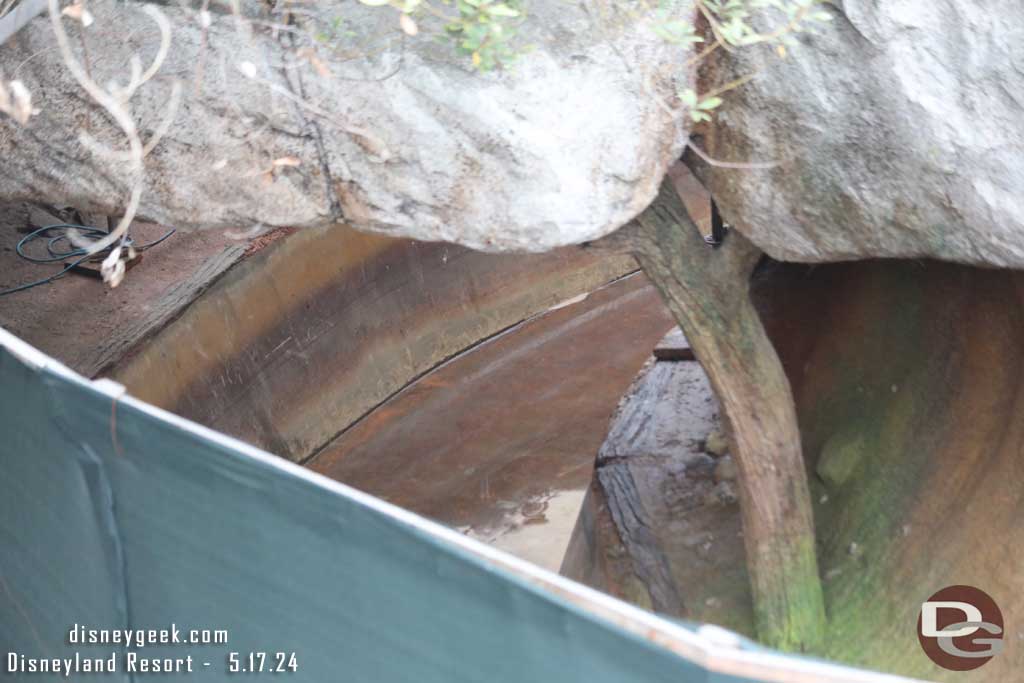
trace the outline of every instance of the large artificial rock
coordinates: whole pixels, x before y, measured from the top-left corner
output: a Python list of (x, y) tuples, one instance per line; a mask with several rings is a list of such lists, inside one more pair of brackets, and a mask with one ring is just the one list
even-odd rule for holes
[[(181, 79), (186, 97), (167, 137), (148, 159), (141, 213), (182, 227), (311, 226), (343, 221), (363, 229), (432, 240), (447, 240), (486, 250), (539, 250), (598, 238), (630, 220), (651, 200), (668, 164), (680, 153), (688, 127), (672, 93), (688, 83), (680, 49), (655, 36), (650, 18), (608, 11), (629, 3), (531, 3), (521, 42), (535, 47), (512, 70), (481, 74), (429, 35), (440, 27), (425, 25), (419, 37), (402, 36), (394, 10), (338, 0), (303, 7), (298, 26), (276, 26), (268, 3), (241, 2), (247, 21), (240, 26), (220, 4), (205, 38), (196, 11), (161, 2), (174, 27), (173, 48), (159, 75), (132, 102), (145, 139), (161, 121), (171, 79)], [(783, 260), (829, 261), (874, 257), (930, 257), (996, 266), (1024, 267), (1024, 213), (1017, 193), (1024, 184), (1024, 117), (1020, 116), (1024, 86), (1024, 28), (1017, 0), (844, 0), (828, 6), (835, 19), (782, 60), (767, 45), (716, 52), (704, 68), (704, 91), (756, 71), (756, 79), (730, 92), (702, 139), (716, 157), (736, 161), (780, 161), (774, 169), (703, 168), (726, 218), (768, 253)], [(66, 73), (44, 15), (0, 47), (0, 72), (26, 82), (41, 112), (23, 130), (7, 118), (0, 122), (0, 197), (44, 200), (115, 211), (125, 203), (129, 177), (123, 165), (90, 155), (77, 140), (81, 128), (122, 147), (117, 131)], [(128, 57), (135, 51), (148, 60), (155, 52), (158, 31), (136, 3), (91, 2), (98, 21), (87, 30), (91, 70), (98, 82), (127, 78)]]
[[(441, 27), (425, 25), (417, 38), (402, 35), (397, 11), (341, 0), (303, 4), (295, 26), (283, 26), (266, 2), (241, 2), (246, 21), (238, 24), (222, 3), (212, 3), (213, 21), (205, 37), (197, 11), (159, 2), (173, 26), (173, 46), (160, 72), (131, 102), (145, 142), (162, 119), (173, 78), (184, 83), (184, 98), (170, 131), (147, 160), (141, 214), (180, 227), (313, 226), (342, 221), (363, 229), (430, 240), (447, 240), (483, 250), (541, 250), (598, 238), (627, 222), (652, 200), (668, 165), (680, 155), (686, 132), (672, 93), (682, 86), (680, 48), (656, 37), (649, 16), (597, 11), (586, 3), (531, 3), (520, 44), (534, 46), (512, 70), (482, 74), (472, 71), (469, 60), (429, 36)], [(126, 202), (130, 178), (124, 165), (90, 154), (77, 139), (84, 128), (108, 144), (125, 150), (124, 138), (75, 83), (62, 62), (45, 12), (0, 48), (0, 74), (24, 81), (40, 111), (24, 128), (0, 116), (0, 198), (40, 200), (116, 212)], [(84, 32), (89, 45), (89, 68), (97, 82), (128, 81), (130, 56), (137, 52), (147, 64), (156, 52), (160, 32), (136, 2), (90, 1), (96, 22)], [(78, 26), (65, 20), (74, 48), (79, 49)]]
[(1024, 267), (1024, 94), (1024, 14), (1019, 0), (842, 0), (832, 12), (836, 20), (783, 60), (767, 48), (735, 51), (710, 64), (708, 87), (762, 69), (752, 82), (728, 94), (706, 141), (718, 158), (737, 161), (782, 161), (772, 170), (711, 169), (709, 182), (726, 218), (760, 247), (779, 260), (832, 261), (870, 257), (930, 257), (979, 264)]

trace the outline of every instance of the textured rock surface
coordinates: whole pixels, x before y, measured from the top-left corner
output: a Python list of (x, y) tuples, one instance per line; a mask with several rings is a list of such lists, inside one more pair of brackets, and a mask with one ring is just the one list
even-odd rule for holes
[(1024, 15), (1019, 0), (843, 0), (831, 26), (783, 62), (768, 49), (737, 51), (711, 75), (714, 83), (726, 81), (728, 67), (744, 74), (765, 67), (753, 82), (729, 94), (707, 142), (717, 157), (734, 160), (782, 160), (781, 166), (769, 171), (714, 169), (710, 185), (727, 219), (771, 255), (786, 260), (829, 261), (876, 256), (929, 256), (965, 262), (1024, 267), (1024, 125)]
[[(244, 2), (252, 34), (240, 34), (230, 16), (216, 15), (205, 42), (194, 16), (174, 5), (163, 6), (175, 25), (174, 46), (164, 70), (133, 102), (146, 137), (161, 119), (171, 77), (185, 81), (186, 100), (168, 137), (149, 159), (142, 214), (181, 226), (316, 225), (342, 220), (361, 228), (494, 250), (540, 250), (599, 237), (631, 219), (650, 201), (665, 169), (681, 148), (685, 127), (663, 108), (680, 82), (678, 50), (658, 39), (647, 25), (593, 11), (597, 3), (533, 3), (524, 41), (537, 46), (514, 71), (481, 75), (467, 70), (465, 60), (426, 37), (402, 38), (394, 12), (335, 0), (308, 9), (303, 30), (277, 32), (259, 22), (265, 3)], [(933, 257), (989, 265), (1024, 267), (1024, 215), (1018, 193), (1024, 185), (1024, 25), (1018, 0), (843, 0), (832, 10), (837, 20), (782, 61), (767, 47), (717, 53), (706, 70), (706, 89), (725, 83), (731, 75), (760, 72), (754, 81), (730, 93), (704, 141), (717, 157), (739, 161), (780, 160), (773, 170), (713, 169), (710, 182), (727, 219), (771, 255), (785, 260), (828, 261), (872, 257)], [(113, 211), (125, 201), (126, 181), (118, 166), (96, 160), (77, 141), (78, 128), (87, 127), (112, 145), (119, 140), (106, 118), (89, 105), (60, 62), (46, 17), (40, 17), (0, 49), (0, 70), (27, 83), (41, 112), (24, 131), (0, 120), (0, 197), (45, 199)], [(94, 2), (98, 21), (88, 30), (92, 69), (99, 82), (124, 75), (132, 51), (152, 57), (157, 30), (133, 3)], [(361, 35), (314, 40), (341, 16)], [(302, 161), (266, 175), (274, 160), (288, 157)], [(246, 61), (256, 67), (256, 79), (246, 78), (237, 68)]]
[[(486, 250), (540, 250), (597, 238), (628, 221), (651, 201), (668, 164), (681, 153), (685, 130), (652, 94), (667, 102), (676, 88), (680, 49), (656, 38), (646, 20), (590, 12), (585, 4), (534, 2), (521, 41), (537, 46), (511, 71), (480, 74), (467, 70), (468, 60), (426, 35), (403, 37), (395, 10), (367, 8), (350, 1), (321, 2), (304, 8), (300, 29), (274, 30), (264, 2), (242, 2), (250, 24), (241, 32), (230, 15), (216, 14), (205, 40), (194, 12), (169, 3), (163, 6), (175, 29), (168, 63), (132, 102), (145, 139), (163, 117), (171, 78), (185, 82), (185, 99), (169, 134), (149, 158), (141, 214), (176, 226), (316, 225), (343, 220), (359, 228), (432, 240), (447, 240)], [(45, 13), (0, 48), (0, 73), (25, 81), (41, 111), (25, 130), (0, 120), (0, 197), (41, 199), (115, 211), (126, 199), (127, 180), (118, 166), (92, 157), (76, 139), (83, 126), (109, 144), (125, 146), (106, 117), (91, 105), (63, 67)], [(87, 30), (94, 79), (127, 81), (129, 56), (136, 51), (147, 61), (155, 54), (159, 33), (137, 3), (90, 2), (98, 20)], [(302, 161), (267, 174), (274, 160), (288, 157)], [(243, 75), (246, 62), (256, 67), (254, 79)], [(66, 22), (78, 50), (77, 28)]]

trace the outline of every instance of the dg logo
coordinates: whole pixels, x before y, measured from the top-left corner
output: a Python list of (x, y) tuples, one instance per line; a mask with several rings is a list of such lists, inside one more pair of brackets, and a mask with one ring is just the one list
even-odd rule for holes
[(989, 595), (977, 588), (965, 585), (955, 585), (940, 590), (923, 603), (917, 626), (919, 640), (922, 648), (929, 658), (939, 666), (952, 671), (968, 671), (981, 667), (1001, 651), (1003, 645), (1004, 623), (1000, 609)]

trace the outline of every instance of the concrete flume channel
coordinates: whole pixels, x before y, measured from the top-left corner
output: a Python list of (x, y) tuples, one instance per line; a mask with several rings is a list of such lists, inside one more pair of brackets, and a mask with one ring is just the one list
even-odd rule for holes
[(655, 291), (630, 258), (573, 247), (542, 255), (491, 255), (449, 245), (400, 240), (336, 229), (297, 231), (236, 265), (170, 323), (113, 368), (112, 376), (137, 397), (242, 439), (557, 571), (591, 475), (594, 457), (618, 400), (672, 322)]
[[(1024, 659), (1024, 593), (1021, 589), (1024, 493), (1024, 284), (1020, 273), (929, 261), (887, 260), (811, 266), (767, 263), (754, 274), (752, 293), (793, 388), (813, 501), (818, 557), (828, 617), (824, 656), (846, 663), (927, 680), (996, 683), (1018, 679)], [(658, 362), (639, 375), (614, 421), (563, 570), (567, 574), (639, 604), (656, 607), (677, 596), (676, 614), (753, 634), (738, 504), (721, 496), (718, 470), (701, 441), (718, 418), (715, 407), (694, 400), (707, 387), (703, 374), (686, 362)], [(967, 584), (982, 589), (1000, 606), (1005, 627), (1003, 652), (970, 673), (942, 669), (930, 661), (918, 643), (917, 626), (922, 603), (944, 587)]]
[[(592, 479), (593, 465), (615, 407), (672, 323), (654, 291), (630, 259), (573, 248), (545, 255), (485, 255), (442, 244), (415, 243), (337, 229), (296, 232), (233, 267), (175, 319), (115, 366), (113, 373), (133, 394), (556, 569), (585, 488), (592, 528), (615, 531), (596, 541), (607, 557), (621, 552), (622, 530), (608, 526), (606, 492)], [(968, 582), (995, 597), (1007, 622), (1006, 651), (969, 678), (976, 681), (1012, 680), (1022, 661), (1024, 594), (1019, 588), (1024, 493), (1023, 300), (1020, 274), (932, 262), (888, 261), (812, 266), (775, 266), (760, 271), (753, 286), (764, 320), (794, 387), (812, 490), (830, 628), (828, 657), (931, 680), (961, 680), (932, 666), (916, 643), (915, 624), (921, 601), (944, 586)], [(655, 518), (651, 537), (676, 582), (684, 612), (713, 616), (716, 605), (744, 599), (743, 571), (730, 572), (734, 586), (687, 583), (726, 556), (738, 562), (737, 537), (692, 545), (672, 536), (672, 519)], [(632, 572), (627, 561), (576, 574), (601, 589), (644, 604), (644, 587), (614, 571)], [(673, 491), (654, 484), (639, 487), (662, 499), (651, 511), (679, 512), (664, 492), (687, 496), (684, 468), (674, 470)], [(743, 618), (727, 622), (742, 632)]]

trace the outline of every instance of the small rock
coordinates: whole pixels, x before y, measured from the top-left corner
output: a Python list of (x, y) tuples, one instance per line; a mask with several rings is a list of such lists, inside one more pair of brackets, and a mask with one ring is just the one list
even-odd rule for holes
[(721, 605), (721, 601), (717, 598), (712, 596), (705, 600), (705, 606), (712, 608), (716, 608)]
[(687, 536), (682, 539), (682, 544), (688, 548), (694, 548), (704, 544), (712, 540), (713, 536), (705, 531), (700, 533), (694, 534)]
[(715, 468), (714, 477), (716, 483), (720, 483), (724, 481), (735, 481), (738, 476), (738, 470), (735, 462), (731, 456), (727, 455), (719, 460)]
[(844, 484), (853, 479), (871, 451), (870, 445), (862, 432), (853, 430), (847, 430), (838, 432), (829, 437), (821, 449), (815, 470), (828, 490), (840, 490)]
[(734, 504), (738, 501), (738, 497), (732, 484), (728, 481), (723, 480), (716, 485), (705, 497), (705, 504), (709, 505), (720, 504), (729, 505)]
[(859, 545), (855, 542), (851, 542), (848, 548), (848, 554), (852, 557), (857, 557), (861, 555), (862, 551)]
[(829, 499), (827, 494), (824, 494), (820, 497), (819, 502), (820, 504), (824, 504), (828, 502)]
[(697, 480), (704, 479), (713, 479), (716, 468), (716, 461), (709, 456), (703, 453), (698, 453), (689, 457), (685, 465), (686, 477)]
[(842, 569), (838, 568), (832, 568), (827, 571), (824, 576), (824, 581), (828, 582), (838, 577), (842, 574)]
[(527, 501), (522, 504), (520, 511), (523, 516), (528, 518), (531, 517), (543, 516), (548, 506), (548, 501), (544, 500), (533, 500), (531, 501)]
[(704, 451), (717, 457), (723, 456), (728, 450), (728, 443), (723, 433), (716, 429), (709, 433), (705, 441)]

